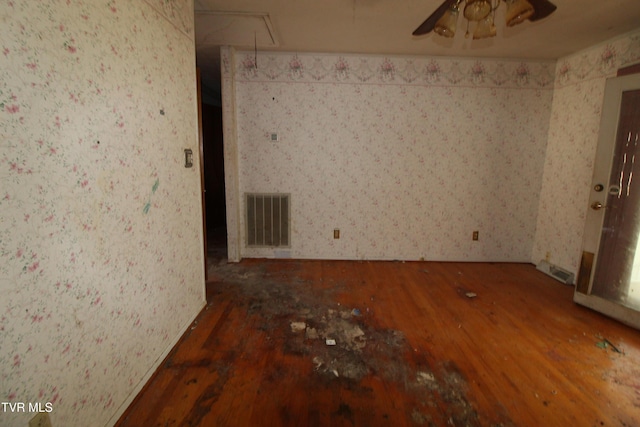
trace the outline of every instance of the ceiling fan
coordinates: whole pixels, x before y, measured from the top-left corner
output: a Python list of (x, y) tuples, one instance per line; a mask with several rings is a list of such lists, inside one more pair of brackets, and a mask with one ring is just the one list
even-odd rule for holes
[(467, 38), (469, 34), (469, 22), (475, 22), (476, 26), (473, 36), (474, 40), (496, 36), (495, 17), (495, 12), (503, 1), (506, 5), (506, 25), (510, 27), (527, 20), (536, 21), (545, 18), (555, 11), (557, 7), (548, 0), (445, 0), (412, 34), (416, 36), (423, 35), (433, 31), (442, 36), (451, 38), (455, 35), (457, 19), (461, 9), (467, 22)]

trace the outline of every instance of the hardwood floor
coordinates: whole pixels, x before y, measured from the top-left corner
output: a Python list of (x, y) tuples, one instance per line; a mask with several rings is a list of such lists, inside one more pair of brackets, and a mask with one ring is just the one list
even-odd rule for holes
[[(525, 264), (247, 260), (237, 264), (218, 263), (209, 270), (208, 305), (121, 419), (116, 426), (612, 426), (640, 426), (640, 332), (572, 303), (572, 290)], [(623, 353), (619, 354), (610, 345), (602, 349), (605, 338)], [(335, 339), (336, 345), (326, 345), (326, 339)]]

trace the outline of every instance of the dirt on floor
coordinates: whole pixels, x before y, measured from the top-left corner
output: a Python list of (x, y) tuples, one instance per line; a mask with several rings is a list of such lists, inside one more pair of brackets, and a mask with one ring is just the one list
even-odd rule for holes
[[(268, 272), (264, 263), (248, 264), (233, 264), (222, 261), (210, 267), (209, 275), (217, 288), (236, 293), (249, 302), (248, 315), (258, 317), (259, 330), (277, 337), (282, 337), (283, 352), (307, 358), (311, 361), (315, 373), (323, 381), (347, 381), (358, 382), (368, 376), (376, 376), (388, 382), (393, 382), (414, 395), (419, 403), (410, 415), (412, 422), (418, 425), (436, 425), (445, 420), (447, 425), (462, 426), (476, 426), (481, 424), (477, 413), (467, 398), (467, 381), (452, 362), (435, 362), (425, 358), (409, 360), (414, 351), (408, 343), (402, 331), (373, 327), (372, 315), (366, 307), (343, 307), (336, 300), (336, 294), (345, 291), (346, 283), (336, 283), (329, 287), (312, 286), (309, 282), (295, 275), (295, 271), (287, 272)], [(444, 412), (435, 421), (432, 415), (437, 411)], [(346, 404), (342, 412), (350, 412)]]

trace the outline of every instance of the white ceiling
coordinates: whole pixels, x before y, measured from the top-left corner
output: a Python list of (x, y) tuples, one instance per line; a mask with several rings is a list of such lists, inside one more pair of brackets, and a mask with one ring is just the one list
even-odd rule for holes
[(471, 57), (534, 59), (556, 59), (633, 30), (640, 28), (640, 0), (551, 0), (558, 8), (551, 16), (534, 23), (528, 21), (509, 29), (502, 25), (504, 4), (497, 11), (498, 37), (477, 41), (465, 38), (460, 17), (458, 33), (453, 39), (446, 39), (433, 33), (418, 37), (412, 36), (412, 32), (441, 4), (443, 0), (195, 0), (197, 61), (202, 70), (203, 80), (218, 67), (219, 46), (224, 44), (246, 49), (271, 50), (294, 52), (324, 52)]

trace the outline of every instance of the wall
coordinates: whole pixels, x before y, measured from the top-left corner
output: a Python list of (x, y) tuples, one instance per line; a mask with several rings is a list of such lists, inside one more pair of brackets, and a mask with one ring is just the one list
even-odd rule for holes
[(227, 240), (227, 257), (230, 262), (239, 262), (241, 258), (241, 238), (239, 222), (240, 218), (240, 200), (238, 180), (238, 142), (237, 138), (235, 73), (234, 72), (235, 56), (236, 52), (234, 48), (224, 46), (220, 48), (221, 66), (222, 123), (223, 133), (223, 146), (225, 181), (225, 197)]
[[(197, 156), (194, 169), (183, 168), (183, 148), (198, 149), (192, 2), (155, 0), (54, 1), (20, 0), (0, 4), (0, 349), (0, 402), (51, 403), (53, 426), (101, 426), (118, 416), (204, 305), (202, 219)], [(0, 426), (25, 426), (33, 414), (4, 412), (0, 409)]]
[(547, 154), (545, 162), (535, 240), (531, 261), (536, 263), (549, 256), (550, 261), (575, 273), (578, 269), (582, 252), (583, 235), (597, 141), (606, 78), (615, 76), (618, 68), (640, 61), (640, 32), (634, 32), (559, 60), (555, 72), (555, 87), (550, 121)]
[[(239, 212), (243, 212), (244, 192), (282, 192), (291, 194), (292, 218), (292, 247), (285, 251), (245, 248), (245, 218), (239, 217), (239, 244), (242, 257), (290, 256), (295, 258), (441, 260), (478, 261), (530, 261), (534, 236), (552, 96), (554, 63), (441, 58), (259, 53), (256, 65), (253, 51), (234, 53), (237, 133)], [(280, 142), (269, 142), (269, 133), (278, 132)], [(341, 228), (341, 239), (333, 240), (333, 228)], [(473, 230), (480, 231), (480, 241), (474, 242), (471, 238)]]

